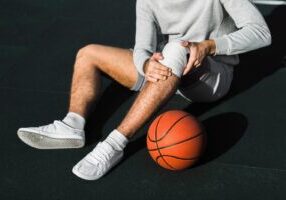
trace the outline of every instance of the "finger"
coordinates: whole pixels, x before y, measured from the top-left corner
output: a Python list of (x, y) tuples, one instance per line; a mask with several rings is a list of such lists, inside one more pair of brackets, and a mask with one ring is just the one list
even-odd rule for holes
[(196, 51), (194, 51), (189, 59), (189, 63), (187, 64), (191, 65), (192, 68), (197, 60), (197, 55)]
[(155, 65), (157, 66), (153, 69), (158, 71), (161, 73), (159, 74), (171, 76), (172, 74), (172, 69), (161, 65)]
[(164, 76), (170, 76), (173, 74), (171, 72), (167, 70), (155, 69), (154, 68), (153, 72)]
[(187, 65), (184, 70), (183, 73), (183, 75), (185, 75), (191, 70), (192, 66), (191, 65)]
[(153, 73), (149, 75), (150, 77), (160, 80), (166, 80), (167, 78), (167, 76), (165, 76), (155, 73)]
[(200, 63), (199, 59), (198, 61), (197, 59), (194, 63), (194, 66), (197, 67)]
[(156, 69), (158, 69), (170, 72), (172, 71), (172, 69), (165, 66), (160, 63), (157, 63), (155, 66)]
[(147, 81), (149, 81), (155, 83), (158, 81), (158, 80), (152, 77), (148, 76), (146, 76)]
[(194, 62), (197, 60), (193, 58), (190, 58), (188, 63), (183, 73), (183, 75), (187, 74), (193, 67), (194, 66)]
[(196, 67), (196, 68), (201, 66), (201, 63), (199, 63)]

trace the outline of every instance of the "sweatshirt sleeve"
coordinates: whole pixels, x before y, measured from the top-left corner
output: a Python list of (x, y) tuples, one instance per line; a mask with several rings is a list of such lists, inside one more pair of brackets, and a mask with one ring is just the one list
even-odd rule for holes
[(137, 0), (136, 5), (136, 23), (135, 44), (133, 54), (134, 63), (139, 73), (143, 75), (144, 77), (144, 73), (143, 69), (145, 61), (151, 57), (153, 53), (156, 49), (157, 41), (157, 36), (155, 22), (152, 11), (149, 7), (146, 1), (147, 0)]
[(271, 34), (269, 29), (263, 17), (259, 11), (253, 3), (249, 0), (220, 0), (225, 9), (232, 19), (233, 19), (238, 30), (229, 34), (217, 38), (213, 38), (216, 44), (216, 55), (231, 55), (243, 53), (263, 47), (271, 44)]

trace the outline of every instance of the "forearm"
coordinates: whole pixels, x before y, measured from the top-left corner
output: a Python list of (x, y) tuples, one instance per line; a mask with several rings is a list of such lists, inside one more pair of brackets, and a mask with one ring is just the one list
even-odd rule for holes
[(265, 26), (256, 25), (252, 24), (252, 25), (247, 26), (239, 30), (219, 38), (215, 38), (214, 40), (216, 44), (216, 55), (232, 55), (239, 54), (247, 52), (267, 46), (271, 44), (271, 37), (269, 29)]
[(214, 38), (216, 45), (216, 55), (233, 55), (242, 53), (246, 52), (266, 46), (271, 44), (271, 34), (269, 29), (263, 17), (259, 11), (251, 1), (247, 0), (220, 0), (224, 7), (227, 12), (233, 20), (238, 30), (228, 34)]

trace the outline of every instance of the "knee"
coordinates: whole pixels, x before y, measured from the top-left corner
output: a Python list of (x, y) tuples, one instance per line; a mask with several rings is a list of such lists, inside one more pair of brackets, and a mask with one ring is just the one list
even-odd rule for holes
[(182, 76), (183, 72), (184, 69), (187, 64), (187, 54), (189, 53), (189, 49), (185, 47), (182, 46), (179, 41), (174, 41), (166, 44), (162, 52), (164, 59), (160, 61), (160, 63), (172, 69), (173, 74), (180, 78)]
[(99, 45), (95, 44), (90, 44), (88, 45), (87, 45), (79, 49), (76, 55), (76, 59), (77, 61), (80, 60), (91, 61), (91, 57), (93, 57), (92, 61), (96, 60), (93, 58), (96, 57), (96, 53)]

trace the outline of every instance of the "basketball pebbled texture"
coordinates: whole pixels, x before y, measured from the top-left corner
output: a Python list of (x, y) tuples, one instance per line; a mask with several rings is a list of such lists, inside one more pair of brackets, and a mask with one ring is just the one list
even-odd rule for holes
[(206, 135), (201, 124), (197, 119), (186, 112), (178, 110), (172, 110), (161, 114), (153, 121), (149, 128), (147, 138), (147, 147), (150, 154), (154, 161), (160, 166), (170, 170), (182, 170), (187, 168), (191, 166), (196, 163), (198, 159), (202, 154), (204, 150), (206, 141)]

